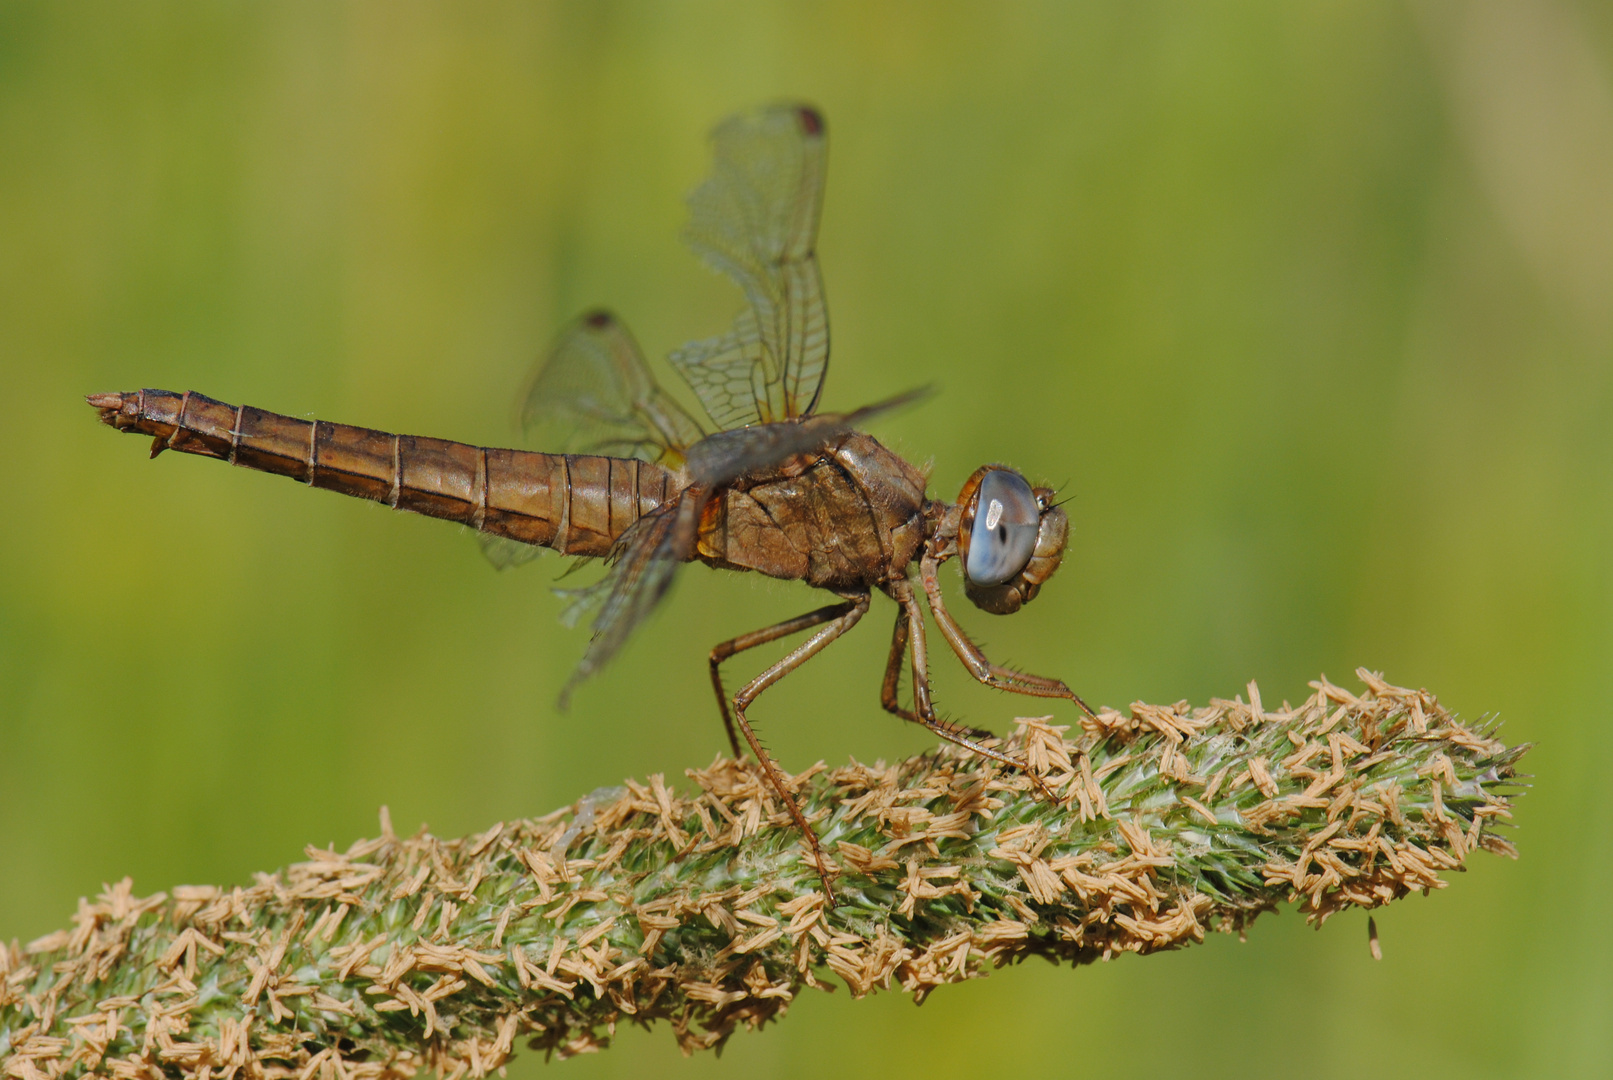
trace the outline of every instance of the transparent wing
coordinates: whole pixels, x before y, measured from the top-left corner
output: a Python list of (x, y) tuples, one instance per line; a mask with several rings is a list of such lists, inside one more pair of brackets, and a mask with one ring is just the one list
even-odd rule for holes
[(521, 396), (519, 420), (532, 445), (547, 452), (585, 452), (637, 458), (676, 467), (682, 463), (685, 450), (704, 436), (699, 424), (656, 383), (627, 327), (608, 312), (595, 310), (564, 329), (545, 361), (534, 372)]
[(498, 570), (504, 570), (519, 566), (536, 559), (552, 549), (542, 546), (524, 543), (516, 540), (488, 533), (477, 533), (477, 539), (484, 557)]
[(859, 409), (849, 414), (821, 413), (792, 421), (756, 424), (715, 433), (691, 448), (687, 459), (689, 472), (698, 483), (709, 490), (748, 474), (763, 474), (778, 468), (797, 455), (819, 452), (873, 417), (920, 400), (929, 393), (928, 388), (919, 388)]
[(604, 579), (583, 589), (566, 591), (572, 602), (566, 614), (573, 619), (597, 607), (590, 644), (559, 698), (564, 709), (574, 688), (604, 665), (620, 649), (636, 626), (650, 613), (668, 591), (677, 570), (693, 546), (704, 496), (696, 490), (685, 492), (682, 498), (642, 518), (619, 538), (609, 558), (612, 564)]
[(687, 381), (716, 425), (723, 429), (811, 414), (817, 404), (829, 355), (828, 325), (821, 280), (814, 251), (823, 193), (826, 143), (823, 119), (813, 108), (800, 105), (782, 105), (728, 119), (713, 132), (714, 162), (711, 174), (689, 197), (690, 219), (684, 239), (707, 262), (739, 283), (749, 305), (726, 335), (691, 343), (672, 353), (668, 358)]

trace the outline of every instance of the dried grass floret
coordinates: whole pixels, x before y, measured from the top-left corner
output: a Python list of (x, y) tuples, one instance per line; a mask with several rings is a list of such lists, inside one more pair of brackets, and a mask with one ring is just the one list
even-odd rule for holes
[(434, 1070), (451, 1080), (498, 1071), (521, 1042), (565, 1056), (602, 1048), (619, 1023), (668, 1022), (685, 1052), (721, 1045), (738, 1026), (758, 1027), (782, 1015), (797, 993), (837, 976), (856, 996), (896, 986), (916, 996), (1034, 954), (1075, 964), (1201, 942), (1207, 930), (1242, 931), (1257, 914), (1294, 899), (1315, 924), (1348, 907), (1375, 908), (1415, 890), (1432, 890), (1476, 848), (1516, 856), (1498, 829), (1509, 817), (1523, 751), (1459, 723), (1426, 691), (1401, 689), (1364, 670), (1361, 696), (1320, 680), (1302, 705), (1268, 712), (1252, 683), (1248, 699), (1100, 711), (1074, 739), (1045, 719), (1022, 720), (1003, 746), (1030, 763), (1061, 802), (1038, 800), (1028, 778), (947, 747), (900, 763), (812, 768), (791, 781), (841, 871), (832, 911), (787, 812), (756, 765), (724, 759), (688, 773), (694, 789), (680, 792), (660, 776), (597, 792), (545, 818), (507, 822), (465, 840), (396, 835), (383, 809), (380, 836), (339, 852), (308, 847), (305, 860), (244, 887), (187, 886), (140, 899), (126, 879), (81, 903), (69, 929), (0, 950), (0, 1076), (24, 1080), (79, 1076), (371, 1080)]

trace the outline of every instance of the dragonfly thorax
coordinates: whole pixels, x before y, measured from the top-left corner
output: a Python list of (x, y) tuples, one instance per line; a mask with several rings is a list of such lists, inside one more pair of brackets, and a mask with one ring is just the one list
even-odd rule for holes
[(822, 451), (799, 460), (769, 476), (746, 476), (721, 486), (707, 504), (701, 519), (696, 557), (722, 568), (749, 570), (830, 589), (876, 588), (891, 579), (904, 577), (925, 536), (924, 474), (869, 436), (853, 430)]

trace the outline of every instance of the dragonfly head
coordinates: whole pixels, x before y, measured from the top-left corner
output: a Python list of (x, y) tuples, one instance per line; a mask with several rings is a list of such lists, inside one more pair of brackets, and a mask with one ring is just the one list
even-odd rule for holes
[(1001, 465), (987, 465), (976, 471), (965, 483), (958, 499), (961, 514), (957, 544), (969, 599), (984, 611), (999, 614), (1013, 613), (1036, 595), (1060, 564), (1068, 536), (1068, 515), (1054, 503), (1052, 489), (1031, 487), (1020, 473)]

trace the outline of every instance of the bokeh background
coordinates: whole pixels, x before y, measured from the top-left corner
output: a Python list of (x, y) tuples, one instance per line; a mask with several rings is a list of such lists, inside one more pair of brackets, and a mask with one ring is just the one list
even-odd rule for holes
[[(521, 378), (564, 320), (601, 302), (621, 312), (653, 354), (727, 326), (739, 296), (678, 245), (683, 196), (705, 171), (707, 129), (736, 108), (788, 96), (817, 102), (831, 125), (830, 181), (821, 241), (835, 344), (825, 404), (844, 409), (927, 382), (942, 393), (875, 432), (932, 471), (941, 495), (988, 459), (1065, 486), (1077, 529), (1062, 574), (1016, 618), (965, 617), (1000, 657), (1067, 679), (1094, 703), (1228, 697), (1256, 678), (1271, 703), (1368, 664), (1472, 717), (1499, 712), (1511, 741), (1537, 741), (1512, 864), (1480, 853), (1447, 890), (1381, 911), (1384, 961), (1369, 960), (1363, 915), (1311, 930), (1291, 911), (1187, 951), (1070, 971), (1035, 963), (937, 994), (919, 1010), (901, 996), (806, 995), (780, 1026), (685, 1062), (668, 1031), (625, 1031), (609, 1053), (548, 1067), (572, 1077), (908, 1075), (1605, 1076), (1613, 1065), (1613, 831), (1609, 704), (1613, 697), (1613, 9), (1593, 3), (908, 4), (5, 4), (0, 7), (0, 492), (0, 934), (25, 940), (66, 924), (78, 897), (128, 873), (143, 893), (187, 882), (230, 883), (375, 831), (377, 807), (449, 837), (552, 808), (620, 777), (706, 764), (723, 744), (704, 670), (710, 644), (817, 604), (802, 587), (689, 568), (663, 611), (563, 715), (553, 701), (585, 642), (557, 625), (556, 560), (497, 575), (462, 529), (175, 454), (148, 463), (143, 444), (98, 426), (80, 395), (152, 385), (405, 432), (508, 445)], [(754, 715), (785, 764), (907, 756), (931, 741), (877, 709), (890, 605), (880, 600), (866, 625), (762, 701)], [(1029, 706), (974, 686), (943, 653), (934, 672), (946, 708), (1000, 731)]]

